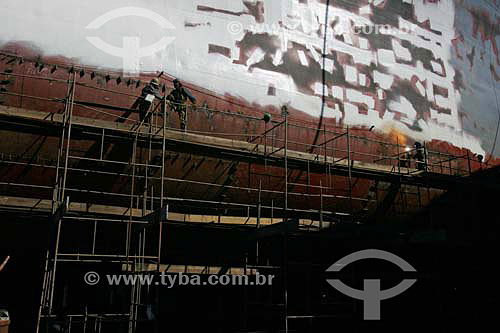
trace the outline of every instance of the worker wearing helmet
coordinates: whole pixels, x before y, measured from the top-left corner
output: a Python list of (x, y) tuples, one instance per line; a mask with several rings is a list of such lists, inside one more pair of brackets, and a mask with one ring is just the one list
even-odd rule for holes
[(173, 81), (174, 85), (174, 89), (170, 93), (167, 98), (171, 102), (171, 106), (172, 110), (178, 113), (180, 120), (180, 126), (181, 130), (185, 131), (186, 129), (187, 117), (186, 102), (188, 99), (194, 104), (196, 103), (196, 99), (187, 89), (183, 87), (181, 82), (176, 79)]
[[(139, 108), (140, 118), (140, 122), (144, 121), (147, 114), (152, 104), (154, 98), (160, 99), (164, 99), (160, 92), (160, 80), (157, 78), (153, 78), (143, 89), (140, 97), (136, 101), (132, 107), (133, 110)], [(146, 119), (147, 122), (150, 119)]]
[(160, 92), (160, 80), (157, 78), (153, 78), (148, 85), (145, 86), (142, 91), (142, 97), (146, 97), (149, 93), (150, 94), (154, 96), (159, 99), (162, 99), (163, 97)]

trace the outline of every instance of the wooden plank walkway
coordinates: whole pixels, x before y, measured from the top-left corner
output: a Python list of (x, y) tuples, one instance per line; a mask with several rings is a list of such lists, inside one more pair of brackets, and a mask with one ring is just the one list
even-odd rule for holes
[[(446, 189), (453, 186), (458, 182), (462, 182), (468, 178), (435, 173), (425, 172), (410, 168), (399, 168), (399, 173), (397, 168), (388, 165), (364, 162), (352, 160), (350, 171), (347, 158), (334, 158), (321, 155), (297, 151), (288, 149), (286, 153), (288, 168), (309, 171), (313, 173), (325, 173), (329, 169), (332, 174), (347, 176), (350, 172), (353, 178), (359, 178), (435, 188)], [(280, 167), (284, 167), (285, 152), (283, 148), (270, 156), (268, 152), (282, 148), (268, 146), (237, 140), (167, 129), (165, 135), (167, 150), (242, 162), (271, 165)], [(29, 110), (4, 106), (0, 106), (0, 119), (7, 119), (9, 124), (14, 124), (19, 127), (27, 123), (26, 131), (33, 130), (33, 125), (38, 126), (46, 130), (51, 127), (60, 128), (63, 121), (63, 114)], [(136, 125), (77, 116), (72, 116), (72, 128), (81, 128), (91, 132), (101, 133), (104, 128), (109, 133), (131, 139), (137, 134)], [(152, 140), (157, 143), (163, 139), (163, 128), (153, 127)], [(137, 133), (142, 137), (149, 136), (147, 127), (143, 125)]]

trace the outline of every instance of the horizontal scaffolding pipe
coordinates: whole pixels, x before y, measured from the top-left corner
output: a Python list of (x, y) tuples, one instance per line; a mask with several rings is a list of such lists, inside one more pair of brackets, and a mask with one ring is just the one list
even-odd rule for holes
[[(251, 188), (220, 184), (211, 183), (182, 179), (168, 177), (164, 177), (164, 181), (168, 181), (213, 187), (249, 192), (247, 191), (259, 193), (259, 188)], [(83, 169), (68, 167), (67, 170), (74, 172), (89, 173), (106, 175), (124, 177), (132, 177), (131, 175), (126, 173), (103, 171), (87, 169)], [(70, 156), (70, 158), (77, 159), (99, 162), (115, 163), (117, 164), (130, 165), (130, 163), (124, 162), (85, 158)], [(338, 191), (348, 191), (342, 189), (325, 187), (321, 187), (317, 185), (311, 185), (296, 183), (289, 183), (289, 185), (299, 186), (320, 189), (328, 189)], [(30, 167), (49, 168), (55, 169), (56, 166), (39, 165), (31, 163), (25, 164), (18, 162), (12, 162), (8, 161), (5, 163), (23, 165), (29, 165)], [(319, 194), (312, 194), (296, 192), (288, 192), (292, 195), (307, 197), (319, 197)], [(271, 194), (282, 195), (285, 191), (267, 190), (262, 188), (261, 192)], [(350, 197), (338, 195), (324, 194), (324, 198), (347, 199)], [(162, 166), (157, 166), (142, 164), (135, 164), (138, 166), (160, 169)], [(148, 176), (148, 179), (156, 181), (161, 181), (161, 177)], [(353, 197), (353, 200), (356, 200), (364, 202), (369, 201), (375, 201), (362, 198)], [(0, 182), (0, 185), (10, 185), (17, 186), (21, 184), (11, 183), (4, 183)], [(143, 175), (136, 175), (135, 178), (142, 179), (146, 177)], [(30, 186), (29, 184), (23, 184), (21, 185)], [(85, 188), (80, 190), (85, 191)]]
[[(171, 202), (178, 202), (183, 203), (191, 202), (201, 204), (205, 204), (213, 208), (229, 208), (227, 207), (239, 208), (243, 211), (247, 211), (249, 209), (251, 211), (255, 210), (255, 204), (247, 204), (232, 202), (207, 200), (187, 198), (171, 197), (165, 197), (165, 199)], [(131, 194), (116, 193), (101, 191), (85, 190), (70, 188), (66, 188), (66, 192), (106, 195), (104, 196), (130, 198)], [(295, 213), (316, 214), (318, 210), (310, 209), (305, 209), (289, 208), (288, 210)], [(285, 207), (275, 206), (270, 206), (262, 205), (261, 208), (263, 209), (277, 211), (284, 211)], [(322, 213), (329, 215), (349, 216), (351, 214), (339, 212), (325, 211)], [(32, 187), (32, 185), (0, 182), (0, 185), (8, 185), (15, 186)], [(157, 196), (150, 197), (148, 198), (155, 202), (159, 202), (160, 198)], [(36, 186), (44, 188), (51, 189), (49, 186)], [(133, 198), (140, 198), (142, 195), (134, 195)], [(204, 208), (198, 206), (196, 208)]]

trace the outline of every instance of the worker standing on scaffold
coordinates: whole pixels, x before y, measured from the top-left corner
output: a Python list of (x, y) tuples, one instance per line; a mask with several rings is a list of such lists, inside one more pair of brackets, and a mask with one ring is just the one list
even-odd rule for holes
[(160, 80), (157, 78), (153, 78), (143, 89), (140, 97), (136, 101), (132, 107), (132, 109), (136, 109), (138, 106), (140, 113), (140, 122), (144, 121), (147, 123), (149, 120), (149, 116), (146, 120), (146, 116), (155, 98), (160, 99), (164, 99), (160, 92)]
[(176, 79), (173, 81), (174, 85), (174, 89), (170, 93), (167, 98), (171, 103), (171, 109), (177, 113), (178, 113), (180, 120), (180, 126), (181, 130), (185, 131), (186, 129), (187, 118), (186, 101), (189, 99), (194, 105), (196, 102), (196, 98), (185, 88), (184, 88), (179, 80)]
[(419, 170), (424, 170), (424, 172), (427, 168), (425, 160), (425, 152), (420, 142), (415, 142), (414, 146), (415, 148), (415, 152), (414, 157), (416, 161), (416, 168)]

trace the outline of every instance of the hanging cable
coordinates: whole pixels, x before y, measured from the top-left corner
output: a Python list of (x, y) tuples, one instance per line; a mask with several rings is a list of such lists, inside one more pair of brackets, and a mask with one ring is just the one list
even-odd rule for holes
[(488, 159), (485, 163), (486, 165), (490, 161), (493, 156), (497, 141), (500, 124), (500, 110), (497, 92), (495, 83), (493, 79), (493, 72), (491, 71), (495, 70), (495, 68), (492, 61), (492, 48), (490, 48), (490, 64), (491, 68), (490, 73), (491, 82), (492, 86), (495, 96), (496, 103), (498, 115), (498, 119), (496, 128), (496, 132), (492, 148)]
[[(326, 0), (325, 18), (325, 22), (323, 42), (322, 61), (322, 97), (321, 110), (318, 125), (313, 143), (312, 142), (313, 146), (317, 144), (323, 125), (324, 110), (326, 101), (326, 74), (325, 70), (326, 62), (327, 40), (328, 22), (329, 10), (330, 0)], [(310, 152), (311, 152), (315, 149), (313, 147)]]

